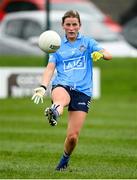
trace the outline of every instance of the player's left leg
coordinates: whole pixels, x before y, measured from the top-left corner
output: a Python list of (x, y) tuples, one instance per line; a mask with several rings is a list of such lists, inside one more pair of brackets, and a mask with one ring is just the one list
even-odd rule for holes
[(59, 170), (63, 170), (67, 168), (70, 157), (70, 156), (72, 153), (78, 141), (79, 134), (84, 122), (86, 118), (87, 113), (82, 111), (69, 111), (68, 123), (67, 134), (64, 145), (64, 152), (63, 156), (62, 156), (60, 161), (56, 168), (56, 170), (61, 171)]
[(64, 149), (66, 153), (71, 154), (77, 143), (80, 131), (86, 118), (87, 114), (86, 112), (82, 111), (70, 111), (68, 117), (68, 123), (67, 134), (64, 146)]

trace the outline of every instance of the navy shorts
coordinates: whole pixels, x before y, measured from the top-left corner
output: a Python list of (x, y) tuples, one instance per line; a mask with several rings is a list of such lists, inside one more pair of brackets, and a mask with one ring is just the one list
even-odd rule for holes
[(67, 91), (70, 96), (70, 100), (71, 99), (69, 104), (68, 105), (68, 111), (81, 111), (88, 112), (91, 100), (91, 97), (86, 95), (86, 94), (83, 93), (75, 90), (68, 86), (62, 85), (57, 84), (59, 85), (54, 85), (52, 86), (52, 90), (56, 88), (57, 87), (62, 87)]

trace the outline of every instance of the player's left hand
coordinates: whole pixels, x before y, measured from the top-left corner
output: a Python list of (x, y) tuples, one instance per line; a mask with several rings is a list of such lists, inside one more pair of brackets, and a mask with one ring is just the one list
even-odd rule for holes
[(95, 62), (100, 59), (103, 58), (103, 53), (96, 51), (92, 53), (91, 56), (94, 62)]

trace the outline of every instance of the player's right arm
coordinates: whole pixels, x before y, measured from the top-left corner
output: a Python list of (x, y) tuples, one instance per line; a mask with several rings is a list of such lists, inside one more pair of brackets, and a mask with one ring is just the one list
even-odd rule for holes
[(40, 102), (43, 103), (43, 98), (46, 92), (47, 87), (49, 84), (51, 80), (54, 73), (55, 68), (55, 64), (53, 62), (49, 62), (47, 66), (44, 71), (42, 78), (42, 82), (40, 87), (34, 89), (34, 93), (32, 97), (32, 99), (36, 105), (37, 104)]
[(50, 61), (44, 71), (42, 78), (42, 85), (46, 86), (46, 88), (49, 84), (54, 73), (55, 67), (55, 63), (51, 62)]

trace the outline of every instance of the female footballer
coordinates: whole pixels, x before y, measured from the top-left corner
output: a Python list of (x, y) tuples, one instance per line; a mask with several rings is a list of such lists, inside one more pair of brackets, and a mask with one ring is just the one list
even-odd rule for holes
[(41, 86), (35, 89), (35, 92), (32, 98), (33, 102), (37, 104), (41, 101), (43, 102), (43, 97), (49, 84), (56, 68), (57, 73), (55, 78), (52, 82), (52, 86), (51, 97), (53, 103), (50, 107), (45, 109), (45, 114), (51, 126), (57, 125), (59, 116), (63, 113), (64, 107), (68, 106), (68, 123), (66, 137), (64, 144), (64, 151), (62, 156), (56, 168), (56, 170), (60, 171), (66, 169), (72, 153), (78, 141), (79, 134), (85, 120), (88, 112), (89, 106), (92, 96), (93, 81), (92, 72), (93, 67), (92, 62), (100, 59), (109, 60), (112, 58), (111, 54), (100, 46), (97, 41), (90, 37), (85, 36), (80, 33), (81, 23), (80, 16), (77, 11), (70, 10), (66, 12), (62, 18), (62, 28), (64, 29), (65, 35), (62, 40), (61, 47), (54, 53), (50, 54), (48, 64), (44, 71)]

